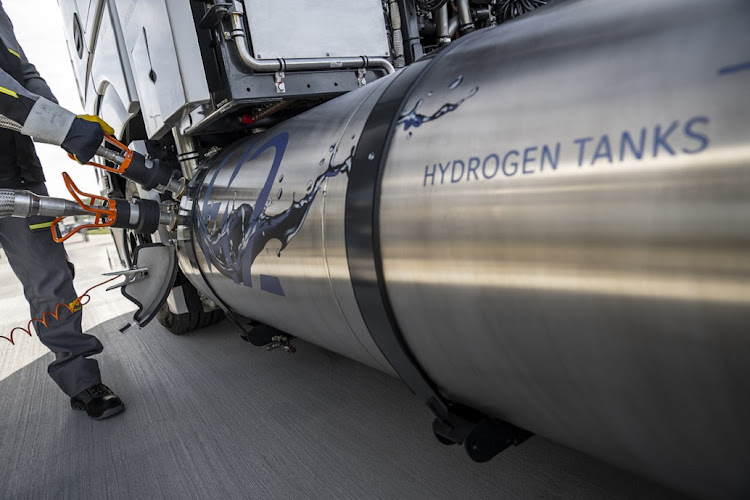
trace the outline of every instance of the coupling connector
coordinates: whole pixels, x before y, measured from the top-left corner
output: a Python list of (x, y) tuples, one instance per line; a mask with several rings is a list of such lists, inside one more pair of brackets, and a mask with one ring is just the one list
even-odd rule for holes
[(142, 154), (131, 150), (115, 139), (105, 135), (105, 141), (115, 146), (119, 151), (110, 149), (103, 145), (97, 150), (97, 155), (115, 164), (116, 168), (92, 162), (88, 164), (95, 166), (119, 175), (140, 185), (147, 190), (154, 190), (161, 193), (168, 191), (172, 192), (175, 199), (181, 196), (185, 188), (186, 182), (179, 169), (175, 169), (167, 163), (161, 162), (157, 159), (151, 159)]
[(168, 191), (178, 195), (183, 193), (185, 185), (185, 181), (181, 177), (180, 171), (157, 159), (150, 159), (139, 153), (133, 151), (133, 156), (129, 166), (122, 175), (126, 178), (140, 184), (146, 190), (154, 190), (161, 193)]
[(141, 234), (150, 234), (156, 232), (160, 225), (164, 225), (168, 228), (172, 228), (176, 225), (177, 215), (175, 210), (170, 209), (169, 205), (162, 206), (162, 204), (154, 200), (142, 199), (136, 199), (129, 201), (122, 199), (115, 199), (117, 212), (113, 227), (128, 229), (132, 229)]

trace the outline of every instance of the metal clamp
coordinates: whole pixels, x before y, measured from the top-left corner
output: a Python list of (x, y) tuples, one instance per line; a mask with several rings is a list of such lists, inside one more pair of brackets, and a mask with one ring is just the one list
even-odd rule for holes
[(217, 2), (210, 7), (198, 24), (198, 28), (212, 28), (220, 23), (223, 18), (227, 15), (229, 11), (234, 5), (230, 2)]
[(284, 84), (285, 73), (282, 71), (277, 71), (274, 76), (275, 78), (275, 87), (277, 93), (286, 93), (285, 82)]
[(104, 276), (117, 276), (121, 275), (125, 278), (123, 281), (111, 286), (106, 289), (107, 292), (115, 289), (124, 287), (128, 285), (147, 278), (149, 274), (148, 268), (135, 268), (105, 273)]
[(276, 349), (283, 348), (286, 352), (291, 354), (296, 352), (296, 348), (291, 343), (296, 339), (292, 338), (291, 339), (284, 335), (276, 335), (271, 338), (271, 343), (266, 346), (267, 351), (271, 351)]

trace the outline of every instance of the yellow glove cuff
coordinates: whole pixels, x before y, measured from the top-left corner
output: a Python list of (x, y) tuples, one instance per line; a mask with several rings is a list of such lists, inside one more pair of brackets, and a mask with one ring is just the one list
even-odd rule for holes
[(114, 134), (114, 129), (97, 115), (78, 115), (78, 118), (91, 122), (99, 124), (104, 132), (105, 133), (111, 136), (115, 135)]

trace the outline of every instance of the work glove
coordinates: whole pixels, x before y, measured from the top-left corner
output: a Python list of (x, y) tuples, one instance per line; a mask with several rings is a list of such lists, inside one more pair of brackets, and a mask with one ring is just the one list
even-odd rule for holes
[(112, 136), (115, 134), (114, 129), (101, 118), (96, 115), (78, 115), (77, 117), (90, 122), (98, 123), (106, 134)]
[(79, 115), (73, 121), (64, 140), (61, 144), (61, 147), (75, 158), (80, 164), (86, 164), (91, 160), (102, 143), (105, 132), (111, 135), (115, 132), (112, 128), (97, 116), (89, 115)]

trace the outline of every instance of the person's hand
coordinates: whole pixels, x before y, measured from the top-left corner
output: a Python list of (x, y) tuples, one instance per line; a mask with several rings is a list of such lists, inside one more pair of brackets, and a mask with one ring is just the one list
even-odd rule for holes
[(84, 164), (88, 163), (101, 145), (105, 132), (111, 135), (115, 132), (112, 128), (97, 116), (91, 115), (81, 115), (75, 118), (61, 146), (66, 151), (76, 159), (79, 163)]
[(106, 134), (112, 136), (115, 134), (114, 129), (101, 118), (96, 115), (78, 115), (77, 117), (90, 122), (98, 123)]

